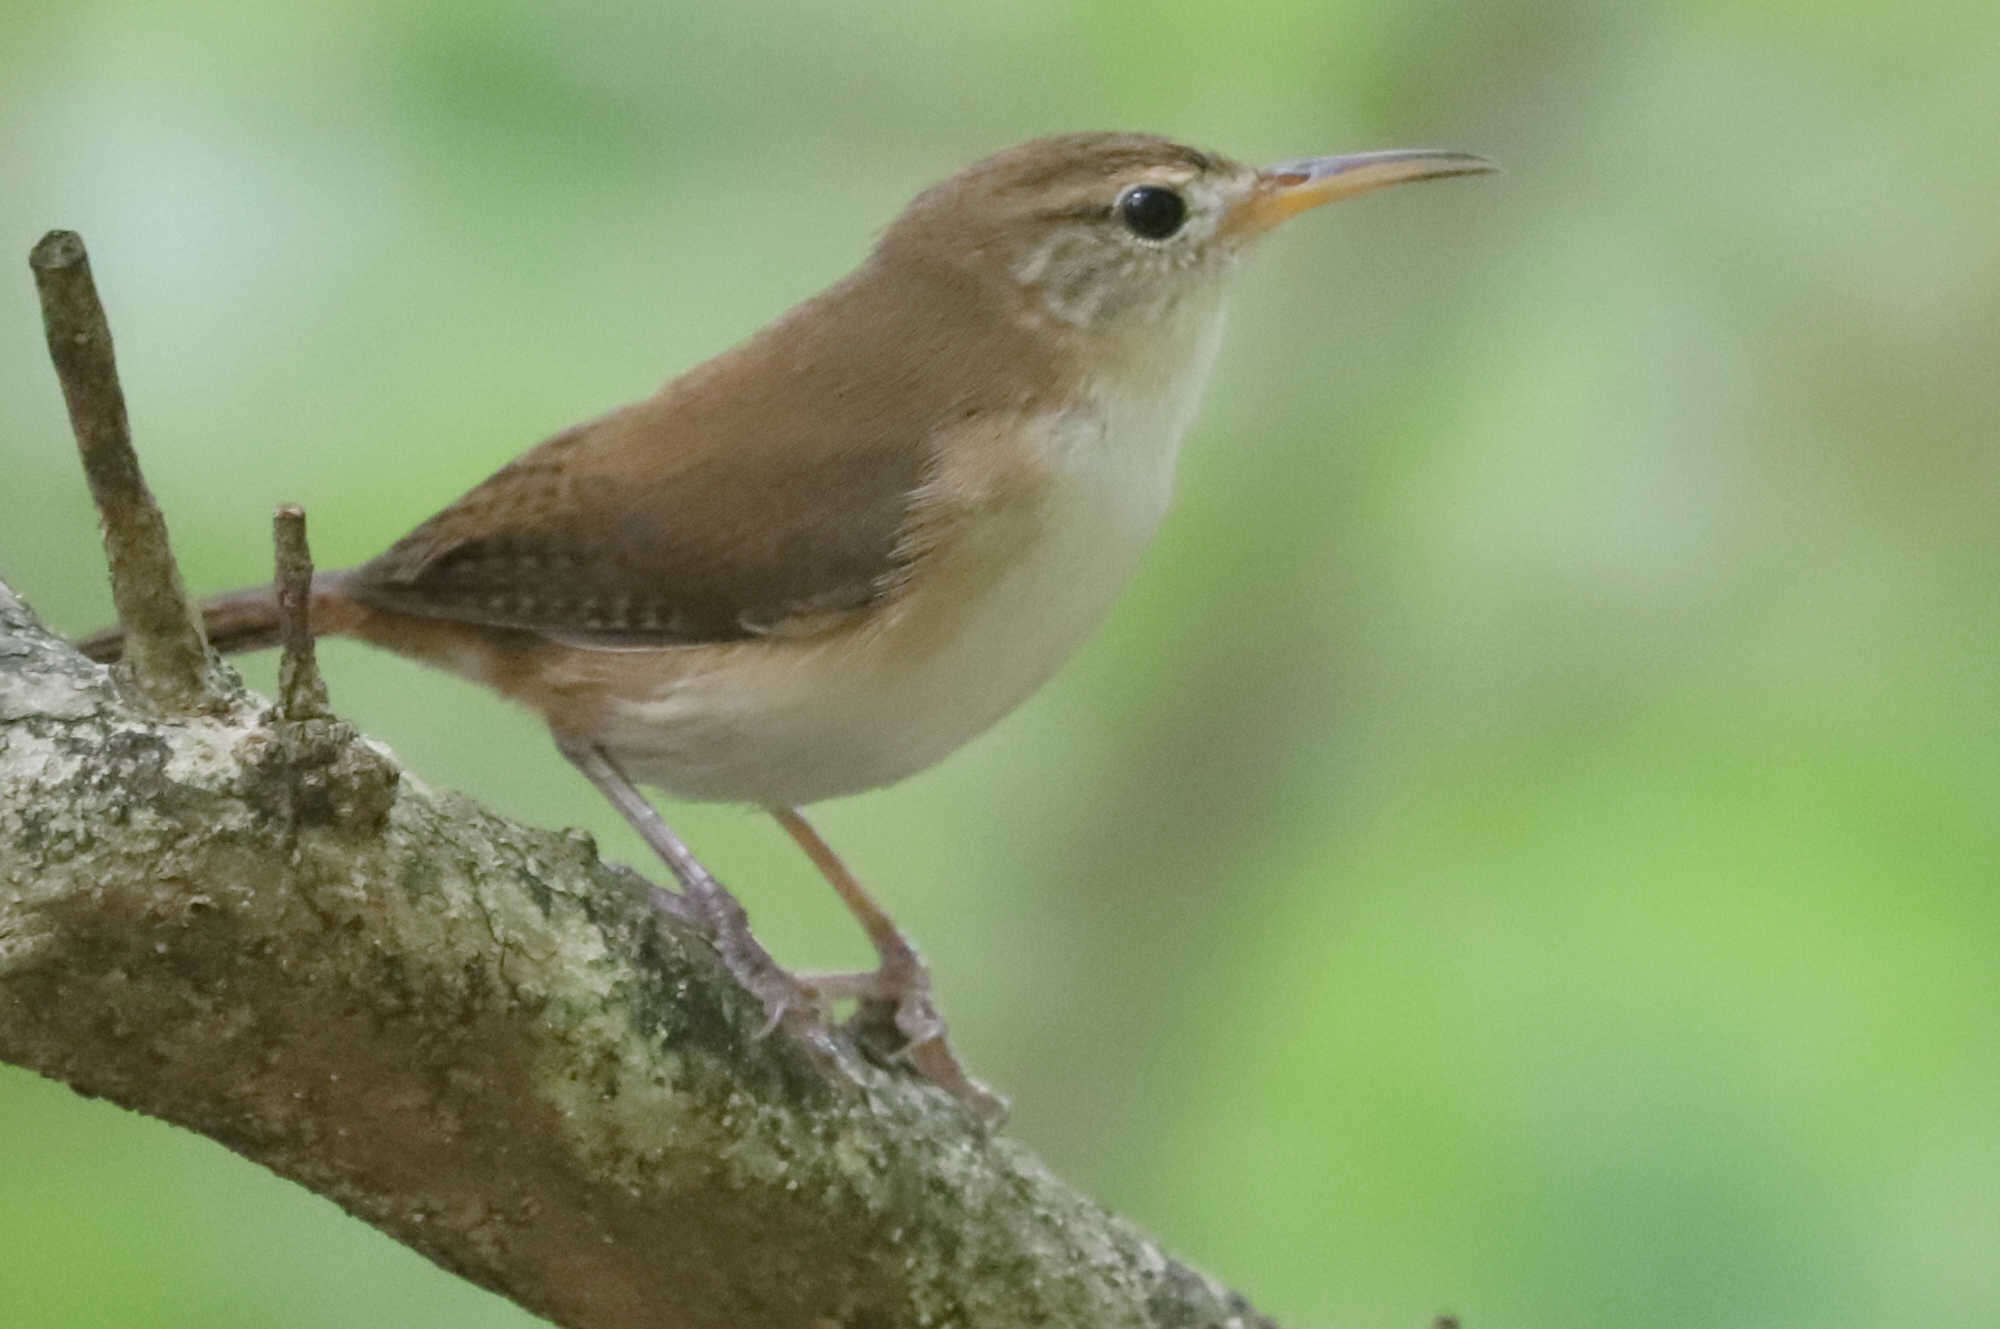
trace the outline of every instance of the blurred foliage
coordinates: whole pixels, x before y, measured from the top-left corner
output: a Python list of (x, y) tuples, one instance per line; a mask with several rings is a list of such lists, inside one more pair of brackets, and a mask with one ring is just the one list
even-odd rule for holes
[[(845, 270), (909, 193), (991, 148), (1061, 128), (1152, 128), (1254, 159), (1391, 144), (1469, 147), (1504, 161), (1507, 176), (1390, 193), (1312, 217), (1276, 240), (1241, 282), (1231, 343), (1184, 469), (1180, 509), (1111, 624), (1043, 696), (961, 756), (906, 786), (828, 808), (824, 824), (927, 948), (968, 1055), (1017, 1100), (1014, 1130), (1072, 1177), (1296, 1326), (1416, 1326), (1451, 1308), (1473, 1329), (2000, 1324), (2000, 437), (2000, 185), (1991, 142), (2000, 18), (1989, 4), (1238, 3), (658, 5), (89, 3), (14, 6), (0, 48), (0, 231), (19, 255), (49, 225), (85, 233), (113, 316), (142, 452), (198, 588), (263, 578), (272, 504), (307, 503), (323, 565), (363, 558), (523, 446), (709, 355)], [(497, 1325), (526, 1319), (213, 1145), (7, 1072), (0, 1094), (0, 1321), (34, 1326)], [(614, 855), (644, 856), (523, 716), (454, 681), (337, 644), (325, 655), (337, 705), (425, 773), (523, 819), (590, 826)], [(20, 263), (0, 331), (0, 568), (57, 626), (82, 631), (109, 615), (89, 513)], [(736, 809), (674, 808), (676, 822), (744, 894), (774, 950), (814, 967), (864, 959), (863, 944), (775, 829)]]

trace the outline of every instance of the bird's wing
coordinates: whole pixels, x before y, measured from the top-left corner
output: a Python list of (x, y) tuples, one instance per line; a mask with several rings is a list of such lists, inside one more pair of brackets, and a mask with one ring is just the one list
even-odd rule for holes
[(1071, 358), (954, 263), (878, 254), (853, 275), (651, 397), (554, 437), (516, 460), (342, 582), (364, 604), (402, 613), (534, 632), (578, 644), (610, 647), (714, 642), (827, 629), (908, 583), (907, 566), (943, 541), (948, 507), (968, 501), (935, 492), (942, 434), (983, 430), (981, 445), (959, 450), (998, 462), (1009, 422), (1034, 417), (1076, 394)]
[(557, 435), (517, 459), (348, 577), (343, 588), (365, 604), (402, 613), (533, 632), (584, 646), (621, 647), (717, 642), (830, 625), (886, 594), (898, 572), (901, 538), (923, 462), (923, 444), (886, 420), (842, 438), (800, 438), (815, 422), (738, 397), (734, 406), (724, 392), (667, 392)]

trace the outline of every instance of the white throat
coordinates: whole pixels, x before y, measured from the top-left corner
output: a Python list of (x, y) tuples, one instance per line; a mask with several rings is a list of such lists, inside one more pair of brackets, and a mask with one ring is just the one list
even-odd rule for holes
[(1059, 480), (1089, 491), (1108, 516), (1123, 512), (1144, 528), (1130, 531), (1144, 545), (1170, 503), (1181, 445), (1195, 418), (1218, 353), (1225, 320), (1220, 282), (1215, 282), (1155, 312), (1157, 317), (1122, 334), (1093, 385), (1077, 429), (1058, 429), (1052, 433), (1047, 461)]

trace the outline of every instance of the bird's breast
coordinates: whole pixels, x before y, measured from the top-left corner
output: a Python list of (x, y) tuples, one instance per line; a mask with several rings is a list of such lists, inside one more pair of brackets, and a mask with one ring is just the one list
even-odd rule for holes
[(689, 798), (796, 805), (892, 783), (941, 759), (1011, 711), (1049, 678), (1103, 619), (1136, 567), (1170, 503), (1179, 446), (1195, 412), (1220, 330), (1218, 317), (1205, 322), (1174, 374), (1102, 378), (1091, 393), (1063, 408), (1015, 422), (996, 436), (946, 448), (932, 486), (957, 486), (957, 508), (889, 603), (839, 631), (800, 640), (767, 639), (702, 649), (655, 696), (620, 703), (606, 714), (604, 740), (642, 779)]

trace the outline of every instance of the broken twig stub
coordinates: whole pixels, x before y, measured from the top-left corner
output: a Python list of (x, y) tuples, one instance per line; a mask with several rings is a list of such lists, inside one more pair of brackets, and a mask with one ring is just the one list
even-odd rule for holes
[(307, 540), (305, 511), (297, 505), (285, 504), (276, 509), (273, 520), (275, 555), (274, 590), (277, 602), (281, 655), (278, 704), (283, 719), (298, 721), (331, 715), (326, 685), (318, 669), (310, 619), (311, 588), (313, 569)]

